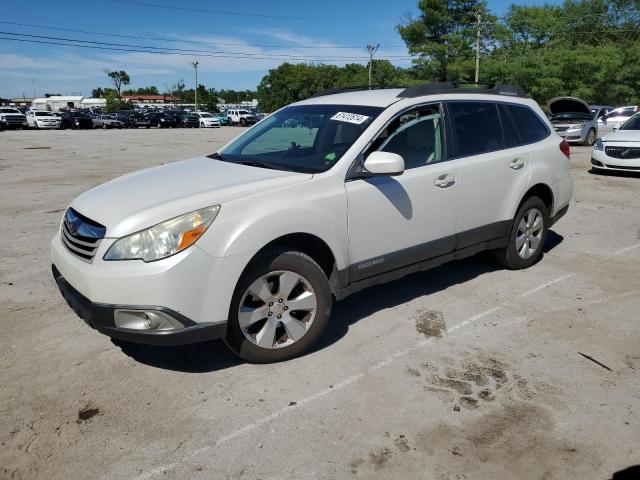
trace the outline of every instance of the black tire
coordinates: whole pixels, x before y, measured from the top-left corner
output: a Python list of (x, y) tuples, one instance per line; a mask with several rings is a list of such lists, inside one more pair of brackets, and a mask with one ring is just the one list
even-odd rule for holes
[(595, 143), (596, 137), (596, 133), (595, 129), (591, 128), (588, 132), (585, 138), (584, 145), (587, 146), (591, 146)]
[[(509, 234), (507, 246), (503, 248), (497, 249), (491, 251), (493, 257), (496, 262), (507, 269), (516, 270), (528, 268), (536, 263), (541, 259), (548, 232), (549, 220), (549, 216), (547, 208), (544, 202), (538, 196), (533, 196), (526, 199), (519, 208), (516, 214)], [(518, 230), (518, 226), (526, 213), (533, 209), (537, 209), (542, 215), (542, 219), (543, 223), (541, 240), (536, 250), (532, 256), (528, 258), (522, 258), (519, 254), (516, 247), (516, 238)]]
[(240, 121), (240, 125), (241, 127), (245, 127), (246, 125), (246, 120), (243, 118), (241, 118)]
[[(328, 322), (331, 312), (333, 298), (327, 278), (317, 263), (310, 257), (302, 252), (284, 249), (270, 251), (256, 258), (248, 265), (237, 284), (231, 302), (228, 327), (225, 342), (232, 352), (249, 362), (260, 363), (269, 363), (282, 361), (296, 357), (308, 351), (311, 347), (321, 336)], [(315, 317), (306, 334), (291, 345), (279, 348), (270, 349), (259, 347), (245, 337), (239, 325), (238, 318), (238, 312), (243, 295), (253, 282), (264, 275), (279, 270), (286, 270), (296, 273), (304, 278), (312, 288), (316, 296), (317, 305)]]
[(163, 123), (159, 122), (158, 121), (157, 128), (162, 128), (162, 124)]
[(106, 130), (107, 129), (107, 125), (103, 123), (102, 128)]

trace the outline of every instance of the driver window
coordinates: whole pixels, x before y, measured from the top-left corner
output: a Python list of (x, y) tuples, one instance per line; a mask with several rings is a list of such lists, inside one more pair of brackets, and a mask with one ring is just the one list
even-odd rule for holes
[(443, 160), (443, 136), (442, 117), (439, 105), (428, 105), (404, 113), (392, 121), (386, 129), (381, 133), (372, 146), (371, 151), (384, 151), (398, 154), (403, 157), (405, 164), (405, 169), (410, 169), (420, 167), (439, 162)]

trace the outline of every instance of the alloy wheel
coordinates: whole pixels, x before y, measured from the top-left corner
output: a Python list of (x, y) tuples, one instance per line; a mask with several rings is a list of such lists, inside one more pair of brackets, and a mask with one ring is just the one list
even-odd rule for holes
[(308, 280), (299, 274), (291, 271), (280, 270), (267, 273), (254, 281), (243, 294), (238, 311), (238, 322), (241, 330), (246, 338), (255, 345), (267, 349), (276, 349), (291, 345), (306, 335), (315, 318), (317, 309), (317, 300), (316, 295)]
[(532, 257), (537, 251), (540, 246), (544, 230), (544, 219), (542, 213), (536, 208), (532, 208), (524, 214), (518, 225), (515, 241), (516, 250), (521, 258), (526, 260)]

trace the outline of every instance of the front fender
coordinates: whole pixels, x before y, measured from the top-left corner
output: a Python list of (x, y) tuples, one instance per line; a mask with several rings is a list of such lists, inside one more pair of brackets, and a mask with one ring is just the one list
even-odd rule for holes
[(334, 256), (339, 269), (348, 266), (347, 200), (343, 181), (333, 174), (315, 175), (312, 180), (260, 193), (222, 205), (219, 216), (198, 244), (205, 252), (214, 257), (230, 256), (248, 252), (256, 252), (274, 240), (287, 234), (304, 233), (316, 236), (327, 244)]

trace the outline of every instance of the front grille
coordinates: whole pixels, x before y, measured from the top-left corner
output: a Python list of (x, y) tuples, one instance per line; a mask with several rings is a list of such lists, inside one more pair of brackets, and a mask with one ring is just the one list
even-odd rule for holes
[(101, 241), (104, 237), (106, 233), (106, 228), (100, 224), (80, 214), (70, 207), (66, 213), (63, 222), (61, 232), (61, 240), (68, 250), (74, 255), (86, 261), (91, 262), (95, 255)]
[(569, 129), (571, 127), (567, 126), (555, 126), (554, 128), (556, 132), (565, 131)]
[(26, 121), (26, 117), (10, 116), (9, 117), (5, 117), (5, 120), (7, 124), (16, 124), (21, 125)]
[(609, 156), (613, 158), (626, 159), (636, 159), (640, 158), (640, 147), (610, 146), (605, 147), (605, 153)]

